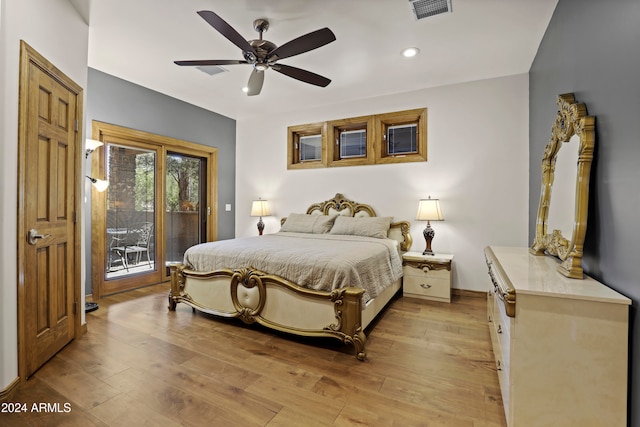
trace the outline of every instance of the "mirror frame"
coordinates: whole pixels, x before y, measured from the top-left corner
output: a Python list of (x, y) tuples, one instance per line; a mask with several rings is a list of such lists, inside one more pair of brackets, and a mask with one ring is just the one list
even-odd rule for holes
[[(545, 149), (542, 161), (542, 181), (540, 199), (537, 217), (535, 238), (529, 252), (535, 255), (549, 255), (557, 257), (562, 261), (557, 270), (566, 277), (580, 279), (584, 277), (581, 263), (587, 222), (590, 172), (594, 153), (595, 141), (595, 116), (587, 116), (587, 109), (584, 103), (577, 103), (572, 93), (560, 94), (557, 101), (558, 111), (552, 129), (551, 138)], [(567, 144), (573, 135), (579, 135), (578, 156), (574, 220), (572, 236), (563, 236), (559, 230), (552, 230), (548, 234), (547, 223), (557, 156), (560, 149), (576, 149)]]

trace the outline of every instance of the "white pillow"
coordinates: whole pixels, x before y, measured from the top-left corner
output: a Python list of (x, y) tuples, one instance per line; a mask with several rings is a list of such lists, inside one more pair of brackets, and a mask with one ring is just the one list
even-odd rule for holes
[(321, 234), (329, 232), (335, 220), (336, 216), (299, 214), (291, 213), (287, 218), (279, 231), (288, 232), (308, 233), (317, 234)]
[(352, 217), (338, 216), (335, 220), (329, 234), (355, 235), (359, 236), (381, 238), (387, 238), (392, 218), (393, 217)]

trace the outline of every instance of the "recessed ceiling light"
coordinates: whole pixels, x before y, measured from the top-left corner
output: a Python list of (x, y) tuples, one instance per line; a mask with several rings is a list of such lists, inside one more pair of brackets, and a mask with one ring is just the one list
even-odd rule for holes
[(245, 86), (245, 87), (242, 88), (242, 91), (246, 93), (248, 92), (249, 88)]
[(414, 47), (411, 47), (407, 48), (402, 51), (402, 55), (407, 58), (416, 56), (419, 52), (420, 52), (418, 48)]

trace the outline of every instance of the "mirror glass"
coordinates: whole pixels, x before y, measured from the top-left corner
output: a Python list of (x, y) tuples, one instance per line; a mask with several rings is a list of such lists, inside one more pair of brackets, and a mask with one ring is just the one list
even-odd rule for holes
[(551, 191), (551, 196), (548, 210), (547, 227), (547, 233), (552, 233), (558, 229), (562, 236), (568, 237), (572, 236), (575, 218), (576, 185), (576, 181), (578, 166), (578, 149), (580, 142), (578, 135), (573, 135), (569, 141), (560, 145), (556, 158), (555, 169)]
[(595, 117), (587, 115), (586, 105), (576, 102), (573, 94), (563, 94), (558, 97), (557, 104), (558, 110), (552, 129), (550, 141), (546, 146), (542, 162), (542, 181), (535, 239), (529, 251), (535, 255), (547, 255), (557, 257), (562, 261), (558, 268), (559, 273), (571, 278), (584, 278), (581, 262), (586, 231), (588, 202), (589, 180), (595, 141)]

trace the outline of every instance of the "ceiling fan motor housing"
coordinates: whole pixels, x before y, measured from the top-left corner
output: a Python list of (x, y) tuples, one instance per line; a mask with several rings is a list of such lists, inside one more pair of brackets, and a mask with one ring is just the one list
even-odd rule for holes
[(276, 49), (277, 45), (269, 41), (260, 39), (261, 40), (248, 40), (249, 44), (255, 49), (256, 55), (253, 54), (253, 52), (243, 52), (243, 55), (246, 60), (253, 65), (258, 64), (271, 65), (271, 63), (275, 63), (275, 59), (267, 60), (269, 53)]

